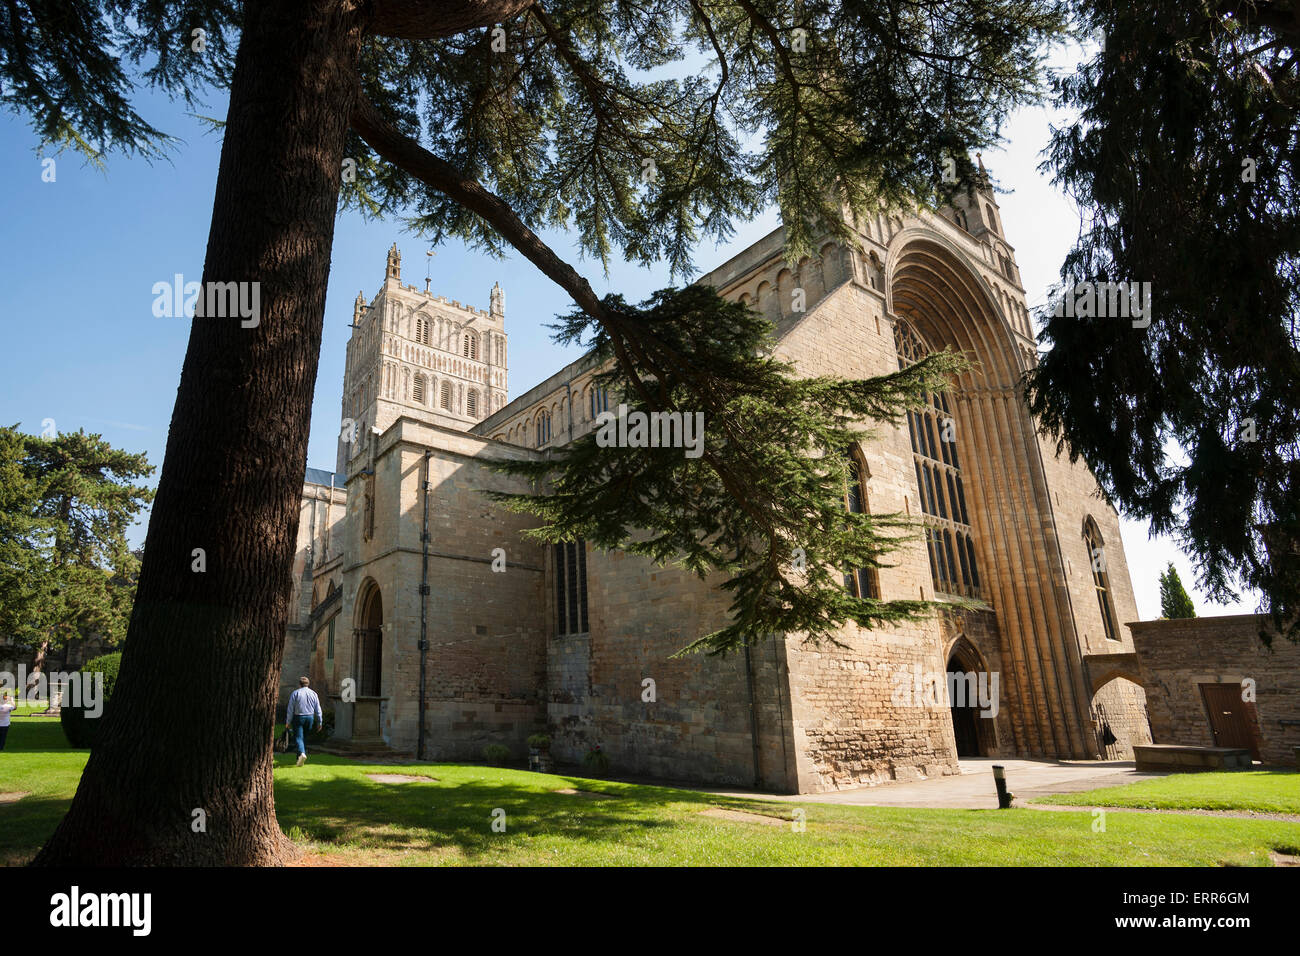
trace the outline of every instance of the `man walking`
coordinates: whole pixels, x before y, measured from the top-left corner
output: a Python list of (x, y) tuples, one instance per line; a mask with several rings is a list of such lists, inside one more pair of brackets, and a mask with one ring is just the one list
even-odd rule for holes
[(309, 679), (304, 675), (300, 680), (300, 687), (291, 693), (288, 703), (286, 717), (286, 727), (294, 731), (298, 753), (297, 766), (302, 766), (306, 760), (305, 734), (314, 729), (319, 729), (323, 724), (323, 714), (318, 695), (309, 686)]

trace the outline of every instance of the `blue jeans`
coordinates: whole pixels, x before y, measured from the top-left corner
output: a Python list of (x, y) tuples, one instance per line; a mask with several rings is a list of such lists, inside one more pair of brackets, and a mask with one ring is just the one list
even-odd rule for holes
[(305, 754), (306, 750), (304, 736), (310, 732), (315, 722), (314, 715), (295, 715), (291, 726), (295, 731), (295, 736), (297, 751), (299, 755)]

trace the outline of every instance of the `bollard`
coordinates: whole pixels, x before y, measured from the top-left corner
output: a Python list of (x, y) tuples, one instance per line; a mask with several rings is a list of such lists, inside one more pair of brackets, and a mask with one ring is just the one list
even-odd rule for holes
[(998, 796), (999, 809), (1006, 809), (1011, 807), (1013, 796), (1007, 789), (1005, 777), (1005, 768), (1001, 765), (993, 765), (993, 773)]

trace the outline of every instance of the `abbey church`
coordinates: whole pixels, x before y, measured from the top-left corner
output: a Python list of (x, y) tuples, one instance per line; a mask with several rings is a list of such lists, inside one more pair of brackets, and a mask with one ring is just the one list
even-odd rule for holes
[[(487, 743), (505, 744), (521, 760), (529, 734), (548, 733), (556, 761), (575, 764), (595, 745), (608, 754), (613, 773), (805, 793), (954, 773), (961, 755), (1123, 759), (1151, 738), (1129, 622), (1139, 620), (1116, 517), (1087, 468), (1057, 456), (1025, 409), (1018, 383), (1037, 358), (1030, 313), (993, 192), (986, 187), (937, 214), (851, 219), (861, 248), (826, 243), (816, 258), (787, 263), (779, 229), (698, 280), (766, 314), (777, 326), (778, 354), (806, 374), (858, 378), (885, 374), (945, 346), (966, 352), (978, 363), (926, 409), (853, 451), (857, 481), (846, 491), (845, 508), (917, 515), (927, 532), (879, 572), (849, 576), (844, 586), (885, 598), (980, 598), (986, 610), (952, 610), (920, 623), (869, 631), (847, 624), (839, 648), (811, 648), (793, 633), (724, 658), (671, 655), (724, 620), (729, 601), (713, 584), (630, 555), (573, 544), (541, 546), (520, 533), (533, 524), (486, 499), (486, 489), (524, 490), (492, 463), (537, 456), (586, 434), (612, 400), (593, 387), (594, 360), (582, 357), (523, 394), (509, 397), (505, 293), (494, 286), (485, 311), (404, 284), (395, 244), (377, 294), (356, 298), (344, 377), (336, 470), (309, 469), (303, 489), (292, 615), (283, 658), (285, 687), (308, 673), (335, 717), (335, 744), (362, 752), (390, 749), (432, 760), (479, 760)], [(946, 674), (967, 675), (993, 699), (960, 699), (943, 691)]]

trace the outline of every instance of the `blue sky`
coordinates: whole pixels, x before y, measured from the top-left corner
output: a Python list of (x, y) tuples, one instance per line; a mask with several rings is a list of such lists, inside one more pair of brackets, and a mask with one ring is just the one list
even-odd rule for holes
[[(167, 99), (143, 94), (138, 101), (146, 118), (181, 141), (168, 161), (149, 163), (115, 154), (101, 172), (70, 152), (55, 156), (54, 182), (44, 182), (36, 138), (22, 117), (0, 112), (0, 180), (6, 184), (0, 244), (0, 287), (3, 291), (6, 349), (0, 352), (0, 421), (37, 433), (48, 418), (60, 432), (83, 428), (161, 464), (189, 328), (188, 320), (153, 317), (151, 286), (181, 272), (187, 281), (200, 279), (220, 149), (220, 136)], [(424, 243), (404, 233), (399, 221), (367, 222), (350, 212), (338, 217), (307, 464), (333, 470), (347, 327), (358, 289), (370, 299), (382, 283), (386, 250), (395, 240), (403, 253), (403, 281), (421, 287), (429, 267), (433, 292), (484, 309), (494, 281), (506, 291), (510, 395), (521, 394), (579, 353), (553, 344), (546, 324), (572, 307), (567, 296), (521, 257), (498, 260), (445, 243), (430, 262)], [(1011, 193), (1000, 197), (1005, 232), (1016, 250), (1031, 307), (1042, 302), (1078, 229), (1078, 213), (1036, 168), (1052, 115), (1045, 109), (1018, 112), (1006, 129), (1007, 149), (984, 154), (986, 166)], [(1191, 564), (1168, 539), (1148, 541), (1145, 524), (1124, 521), (1124, 541), (1142, 618), (1158, 617), (1157, 574), (1172, 559), (1203, 615), (1253, 611), (1253, 597), (1226, 607), (1211, 605), (1194, 588)], [(581, 261), (566, 235), (549, 235), (548, 241), (590, 279), (597, 292), (618, 291), (634, 301), (671, 282), (667, 272), (612, 262), (608, 278), (597, 263)], [(776, 227), (776, 215), (772, 212), (741, 226), (728, 246), (699, 248), (695, 264), (705, 272)], [(225, 100), (214, 95), (200, 113), (224, 116)], [(143, 524), (131, 532), (135, 543), (143, 541)]]

